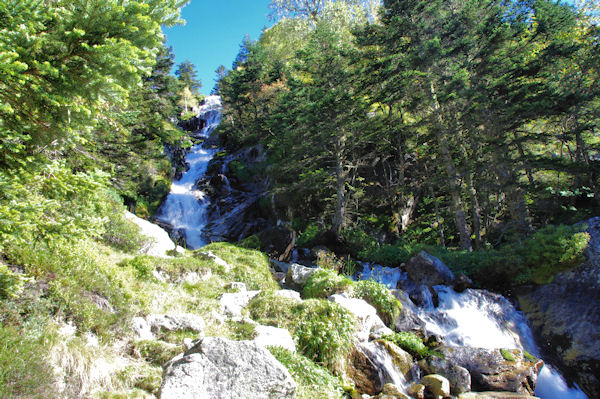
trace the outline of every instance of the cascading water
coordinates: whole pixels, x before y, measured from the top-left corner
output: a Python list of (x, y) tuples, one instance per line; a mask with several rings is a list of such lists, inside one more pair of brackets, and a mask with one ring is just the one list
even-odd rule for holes
[[(206, 225), (206, 211), (209, 203), (205, 198), (205, 193), (196, 188), (196, 183), (205, 173), (208, 165), (218, 150), (211, 148), (207, 148), (201, 143), (193, 146), (186, 157), (186, 162), (189, 166), (188, 170), (182, 174), (180, 179), (172, 183), (171, 190), (161, 208), (158, 215), (157, 219), (171, 225), (174, 231), (180, 232), (184, 235), (187, 248), (196, 249), (207, 244), (203, 236), (203, 231)], [(200, 108), (198, 116), (205, 121), (205, 125), (196, 137), (200, 138), (207, 138), (218, 125), (220, 121), (221, 100), (219, 96), (208, 96)]]
[[(520, 312), (503, 296), (482, 290), (468, 289), (461, 294), (446, 286), (434, 286), (439, 302), (438, 306), (434, 307), (432, 301), (426, 301), (417, 310), (417, 315), (425, 323), (426, 332), (445, 338), (446, 345), (485, 348), (523, 349), (540, 358), (540, 353), (524, 315)], [(545, 365), (539, 373), (536, 388), (535, 395), (543, 399), (585, 399), (588, 397), (577, 387), (569, 387), (564, 378), (551, 365)], [(372, 279), (393, 288), (403, 283), (409, 277), (398, 268), (388, 268), (377, 265), (363, 264), (363, 269), (360, 274), (360, 279)]]

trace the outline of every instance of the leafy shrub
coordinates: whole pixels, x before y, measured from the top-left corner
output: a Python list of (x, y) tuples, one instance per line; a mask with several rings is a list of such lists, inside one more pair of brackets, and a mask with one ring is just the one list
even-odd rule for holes
[(294, 317), (292, 328), (300, 351), (307, 357), (317, 363), (322, 364), (337, 375), (343, 374), (345, 358), (351, 349), (355, 330), (355, 320), (351, 313), (338, 304), (326, 300), (316, 299), (308, 299), (299, 304), (293, 309)]
[(104, 242), (113, 247), (122, 251), (131, 253), (136, 252), (142, 248), (147, 243), (149, 239), (141, 235), (139, 227), (131, 221), (125, 218), (120, 210), (115, 209), (108, 217), (108, 220), (105, 231), (102, 236)]
[(15, 298), (22, 292), (23, 288), (26, 283), (32, 280), (20, 273), (16, 273), (11, 271), (7, 266), (0, 261), (0, 299)]
[(312, 399), (316, 398), (331, 399), (335, 399), (342, 398), (344, 394), (343, 382), (340, 378), (333, 375), (325, 368), (316, 364), (306, 357), (280, 347), (269, 347), (270, 351), (274, 356), (290, 373), (298, 385), (297, 399)]
[(261, 244), (259, 237), (256, 235), (252, 235), (239, 242), (239, 245), (244, 248), (260, 250)]
[(123, 267), (129, 267), (135, 270), (137, 277), (141, 279), (147, 279), (151, 277), (154, 270), (154, 266), (152, 261), (150, 257), (146, 256), (136, 256), (136, 257), (122, 261), (119, 265)]
[(293, 322), (293, 316), (292, 309), (297, 305), (297, 301), (290, 298), (283, 297), (275, 294), (271, 291), (265, 291), (260, 293), (251, 300), (246, 308), (249, 312), (251, 318), (261, 324), (282, 328), (289, 328)]
[(425, 345), (420, 337), (413, 333), (407, 332), (395, 332), (395, 333), (388, 335), (383, 336), (383, 339), (391, 342), (408, 352), (412, 355), (420, 359), (424, 358), (432, 354), (432, 351)]
[(311, 275), (308, 279), (303, 289), (303, 296), (306, 298), (326, 298), (335, 293), (351, 290), (353, 283), (349, 278), (339, 275), (336, 271), (328, 269), (318, 268)]
[(386, 325), (390, 326), (399, 315), (402, 308), (401, 303), (394, 297), (386, 286), (378, 282), (370, 280), (363, 280), (355, 283), (353, 294), (354, 297), (363, 299), (374, 307), (380, 317)]
[(303, 232), (298, 235), (297, 242), (297, 246), (302, 247), (311, 245), (315, 240), (319, 234), (319, 226), (315, 223), (310, 223), (304, 230)]
[(229, 170), (233, 176), (237, 178), (240, 182), (245, 183), (249, 182), (252, 178), (252, 174), (247, 164), (239, 160), (232, 160), (228, 165)]

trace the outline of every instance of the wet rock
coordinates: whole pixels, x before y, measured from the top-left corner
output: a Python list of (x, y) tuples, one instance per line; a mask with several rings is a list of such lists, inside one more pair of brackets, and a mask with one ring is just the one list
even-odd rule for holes
[(261, 245), (261, 250), (270, 256), (280, 261), (284, 261), (289, 260), (295, 244), (296, 232), (283, 226), (274, 226), (262, 231), (258, 235)]
[(590, 241), (585, 253), (587, 260), (580, 266), (568, 271), (557, 274), (551, 283), (517, 295), (519, 304), (526, 316), (535, 334), (541, 337), (542, 349), (558, 360), (559, 369), (567, 376), (575, 380), (590, 398), (600, 398), (600, 326), (600, 218), (596, 217), (584, 222), (590, 235)]
[(410, 376), (413, 364), (413, 359), (411, 355), (393, 343), (389, 341), (383, 340), (376, 340), (375, 343), (383, 347), (389, 353), (392, 358), (394, 364), (402, 374), (407, 380)]
[(348, 377), (353, 381), (358, 392), (371, 395), (375, 395), (382, 391), (383, 385), (380, 380), (379, 372), (378, 368), (369, 357), (359, 350), (355, 348), (350, 354), (348, 358), (347, 371)]
[(408, 399), (408, 396), (403, 393), (396, 385), (390, 383), (386, 383), (383, 387), (382, 392), (384, 395), (388, 395), (394, 398), (404, 398)]
[(473, 282), (470, 278), (463, 274), (459, 274), (456, 278), (453, 284), (453, 288), (456, 292), (460, 293), (465, 291), (467, 289), (472, 287), (473, 283)]
[(311, 268), (294, 263), (290, 265), (286, 277), (285, 283), (291, 288), (299, 290), (303, 287), (310, 276), (316, 269), (315, 268)]
[(277, 347), (281, 347), (293, 352), (296, 352), (296, 345), (288, 330), (271, 326), (257, 325), (255, 328), (256, 336), (253, 341), (264, 347), (272, 346)]
[(335, 294), (329, 297), (329, 300), (338, 304), (352, 313), (355, 317), (358, 323), (358, 327), (355, 335), (358, 342), (367, 341), (371, 335), (380, 337), (386, 334), (391, 334), (393, 331), (386, 327), (382, 320), (379, 317), (375, 308), (362, 299), (351, 298), (346, 294)]
[(425, 394), (426, 388), (423, 384), (413, 383), (407, 388), (407, 393), (412, 397), (419, 399), (423, 399), (425, 398)]
[(471, 389), (477, 391), (505, 391), (529, 394), (534, 394), (538, 374), (543, 364), (541, 360), (530, 361), (526, 358), (521, 350), (515, 349), (506, 350), (459, 347), (446, 347), (441, 349), (441, 352), (448, 363), (459, 366), (468, 370), (471, 376)]
[(522, 394), (510, 392), (471, 392), (467, 393), (459, 394), (458, 399), (539, 399), (539, 398), (526, 394)]
[(432, 374), (438, 374), (444, 376), (449, 381), (451, 393), (456, 396), (461, 393), (471, 391), (471, 376), (468, 370), (443, 358), (440, 358), (435, 356), (431, 356), (426, 360), (419, 362), (420, 367), (425, 373)]
[(425, 323), (418, 317), (416, 312), (417, 308), (407, 294), (400, 290), (391, 290), (391, 292), (402, 304), (402, 308), (400, 313), (393, 322), (393, 329), (396, 331), (405, 331), (421, 333), (425, 331)]
[(272, 268), (277, 272), (287, 273), (290, 266), (290, 263), (280, 261), (273, 259), (269, 259), (269, 263)]
[(424, 376), (421, 380), (421, 384), (425, 386), (426, 390), (426, 393), (430, 393), (432, 395), (437, 398), (442, 398), (446, 397), (450, 395), (450, 384), (448, 380), (442, 376), (434, 374)]
[(431, 286), (443, 284), (451, 284), (454, 280), (454, 275), (450, 270), (441, 260), (436, 257), (431, 255), (424, 251), (421, 251), (407, 262), (405, 268), (410, 279), (419, 284), (423, 284), (431, 287)]
[(291, 399), (295, 397), (297, 385), (287, 370), (273, 356), (269, 351), (252, 341), (231, 341), (220, 338), (204, 338), (188, 351), (169, 362), (166, 367), (160, 393), (161, 399), (191, 399), (202, 398), (221, 399), (238, 398), (255, 399), (272, 398)]
[(223, 293), (219, 299), (221, 305), (221, 309), (222, 313), (228, 316), (233, 317), (242, 317), (242, 309), (247, 306), (251, 299), (260, 293), (260, 291), (243, 291), (245, 292), (229, 293)]

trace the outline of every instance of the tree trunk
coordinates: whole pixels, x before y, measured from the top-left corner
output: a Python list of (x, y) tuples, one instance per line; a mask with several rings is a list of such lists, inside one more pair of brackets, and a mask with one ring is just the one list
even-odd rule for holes
[(336, 178), (336, 200), (335, 211), (332, 226), (332, 230), (338, 236), (340, 235), (342, 230), (345, 226), (346, 212), (346, 203), (347, 203), (345, 186), (346, 182), (346, 173), (344, 169), (344, 158), (345, 136), (340, 134), (337, 139), (335, 146)]
[(434, 87), (431, 81), (430, 88), (430, 92), (432, 97), (434, 108), (438, 121), (438, 125), (435, 129), (435, 133), (442, 156), (448, 178), (447, 182), (450, 191), (455, 222), (459, 235), (461, 248), (472, 252), (472, 246), (469, 229), (462, 206), (459, 181), (451, 155), (449, 149), (447, 141), (442, 131), (443, 125), (443, 119), (441, 115), (440, 107)]

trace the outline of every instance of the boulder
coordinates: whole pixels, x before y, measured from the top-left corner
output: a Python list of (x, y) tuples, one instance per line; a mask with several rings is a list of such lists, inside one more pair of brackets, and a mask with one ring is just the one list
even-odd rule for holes
[(353, 381), (358, 392), (371, 395), (376, 395), (382, 390), (383, 386), (380, 377), (378, 368), (366, 354), (355, 348), (352, 351), (348, 357), (346, 372), (351, 381)]
[(450, 396), (450, 384), (448, 380), (442, 376), (434, 374), (424, 376), (421, 380), (421, 384), (425, 386), (427, 392), (434, 396), (432, 397), (438, 398), (442, 398)]
[(430, 287), (436, 285), (444, 284), (449, 285), (454, 281), (454, 275), (450, 270), (441, 260), (436, 257), (431, 255), (424, 251), (421, 251), (407, 262), (405, 268), (410, 279), (419, 284), (423, 284)]
[(530, 360), (525, 357), (523, 351), (516, 349), (490, 349), (463, 347), (446, 347), (439, 349), (447, 362), (468, 370), (471, 377), (471, 389), (478, 391), (504, 391), (528, 394), (534, 394), (538, 374), (543, 364), (542, 360), (534, 359)]
[(289, 268), (290, 268), (290, 263), (286, 262), (279, 261), (274, 259), (269, 259), (269, 263), (275, 272), (278, 272), (287, 273)]
[(296, 345), (294, 340), (287, 329), (269, 326), (258, 325), (255, 328), (256, 336), (253, 341), (264, 347), (270, 346), (281, 347), (286, 349), (292, 352), (296, 352)]
[(600, 398), (600, 326), (600, 218), (596, 217), (585, 221), (586, 231), (591, 237), (585, 253), (587, 260), (581, 265), (571, 270), (557, 274), (551, 283), (517, 295), (519, 304), (525, 314), (535, 334), (539, 337), (545, 351), (558, 361), (557, 365), (564, 375), (574, 380), (590, 398)]
[(140, 218), (130, 212), (126, 211), (124, 215), (126, 219), (130, 220), (138, 226), (141, 234), (148, 238), (148, 241), (144, 244), (140, 250), (140, 253), (144, 253), (152, 256), (163, 257), (169, 257), (167, 253), (176, 249), (176, 244), (171, 239), (167, 231), (159, 226), (148, 221)]
[(286, 285), (292, 288), (300, 290), (306, 283), (310, 275), (317, 269), (304, 266), (294, 263), (290, 265), (290, 266), (287, 272), (285, 281)]
[(413, 383), (407, 388), (407, 393), (412, 397), (419, 399), (423, 399), (425, 398), (425, 394), (426, 388), (423, 384)]
[(424, 372), (428, 374), (438, 374), (444, 376), (449, 381), (451, 393), (457, 395), (471, 390), (471, 376), (468, 370), (443, 358), (432, 356), (418, 363), (419, 365)]
[(284, 289), (280, 290), (274, 291), (274, 295), (281, 297), (286, 298), (292, 299), (298, 301), (302, 301), (300, 295), (297, 291), (291, 290)]
[(329, 297), (329, 300), (338, 304), (352, 313), (355, 317), (358, 323), (358, 327), (356, 331), (356, 337), (359, 342), (367, 341), (372, 335), (378, 337), (384, 335), (393, 333), (393, 331), (386, 327), (382, 320), (379, 317), (375, 308), (362, 299), (350, 298), (347, 294), (343, 293), (344, 294), (335, 294)]
[(180, 313), (182, 314), (175, 314), (163, 315), (155, 314), (147, 316), (146, 319), (153, 334), (158, 334), (162, 332), (182, 331), (186, 330), (195, 332), (200, 334), (204, 331), (205, 323), (202, 317), (194, 314)]
[(221, 305), (221, 309), (222, 313), (228, 316), (233, 317), (240, 317), (243, 315), (241, 313), (243, 308), (247, 306), (251, 299), (260, 293), (260, 291), (241, 291), (243, 292), (229, 293), (223, 293), (219, 299)]
[(456, 292), (460, 293), (473, 286), (473, 282), (470, 278), (463, 274), (459, 274), (456, 278), (453, 284), (453, 288)]
[(376, 340), (375, 343), (385, 348), (385, 349), (389, 354), (392, 358), (394, 364), (406, 379), (410, 378), (413, 365), (413, 358), (410, 354), (391, 342), (386, 340)]
[(425, 331), (425, 323), (417, 316), (417, 308), (407, 294), (403, 291), (395, 289), (390, 291), (402, 304), (402, 310), (393, 322), (393, 329), (396, 331), (405, 331), (421, 333)]
[(273, 398), (290, 399), (295, 397), (297, 385), (285, 367), (278, 362), (269, 351), (253, 341), (231, 341), (220, 338), (213, 337), (199, 340), (194, 347), (170, 361), (166, 367), (160, 392), (160, 399), (228, 399), (232, 398), (255, 399)]
[(510, 392), (471, 392), (467, 393), (459, 394), (458, 399), (539, 399), (539, 398), (526, 394), (522, 394)]
[(384, 395), (388, 395), (394, 398), (409, 399), (407, 395), (402, 392), (396, 385), (390, 383), (386, 383), (383, 387), (382, 392)]

